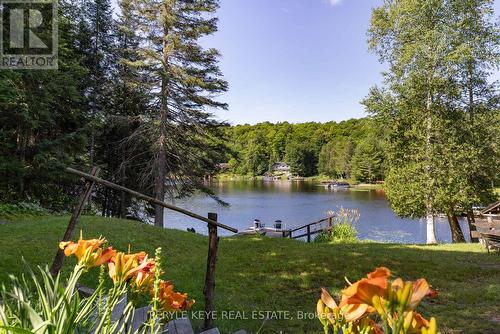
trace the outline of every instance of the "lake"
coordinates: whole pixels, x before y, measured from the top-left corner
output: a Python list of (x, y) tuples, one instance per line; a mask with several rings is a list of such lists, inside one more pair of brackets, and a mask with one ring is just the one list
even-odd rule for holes
[[(285, 229), (299, 227), (326, 217), (327, 211), (337, 209), (341, 207), (348, 209), (357, 209), (361, 215), (357, 227), (360, 239), (368, 239), (382, 242), (405, 243), (426, 243), (426, 226), (423, 220), (402, 219), (397, 217), (391, 209), (383, 190), (366, 190), (350, 189), (328, 190), (317, 183), (305, 182), (276, 181), (272, 182), (260, 181), (226, 181), (212, 183), (209, 185), (221, 199), (228, 203), (229, 207), (222, 207), (209, 197), (199, 194), (187, 199), (181, 199), (173, 201), (175, 205), (204, 216), (209, 212), (216, 212), (221, 223), (243, 230), (253, 225), (253, 219), (259, 219), (270, 228), (275, 220), (282, 220)], [(192, 226), (199, 233), (207, 234), (206, 224), (168, 210), (165, 213), (165, 227), (185, 230)], [(440, 242), (450, 242), (452, 237), (446, 218), (436, 218), (437, 237)], [(468, 235), (468, 228), (465, 220), (460, 220), (464, 233)], [(231, 232), (221, 231), (220, 235), (231, 235)]]

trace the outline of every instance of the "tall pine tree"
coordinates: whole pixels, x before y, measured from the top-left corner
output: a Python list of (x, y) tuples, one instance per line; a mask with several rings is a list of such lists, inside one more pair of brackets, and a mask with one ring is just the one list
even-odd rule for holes
[[(137, 18), (141, 40), (137, 52), (140, 58), (137, 62), (128, 64), (135, 66), (146, 75), (154, 99), (150, 104), (149, 112), (141, 119), (142, 125), (132, 138), (139, 138), (147, 144), (154, 158), (152, 166), (145, 165), (143, 169), (146, 180), (154, 180), (154, 194), (156, 199), (164, 201), (166, 192), (165, 183), (168, 179), (178, 193), (182, 194), (190, 191), (199, 184), (199, 178), (207, 171), (215, 169), (215, 163), (223, 146), (218, 137), (223, 133), (219, 130), (221, 123), (212, 118), (212, 111), (218, 108), (227, 108), (227, 105), (216, 100), (214, 96), (227, 90), (227, 83), (222, 79), (218, 64), (219, 52), (214, 49), (203, 49), (198, 40), (217, 31), (217, 19), (212, 16), (218, 8), (218, 0), (135, 0), (130, 3)], [(155, 209), (155, 225), (163, 226), (163, 208), (159, 205)]]

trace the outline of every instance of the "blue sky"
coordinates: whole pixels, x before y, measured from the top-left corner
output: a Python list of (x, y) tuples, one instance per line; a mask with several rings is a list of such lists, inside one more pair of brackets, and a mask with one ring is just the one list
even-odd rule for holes
[[(216, 116), (233, 124), (286, 121), (293, 122), (342, 120), (366, 116), (360, 102), (372, 86), (381, 82), (381, 71), (385, 68), (378, 61), (376, 56), (368, 52), (366, 37), (372, 7), (382, 4), (382, 0), (221, 0), (221, 7), (217, 15), (219, 19), (219, 32), (203, 41), (204, 46), (216, 47), (222, 52), (221, 68), (230, 86), (230, 91), (221, 96), (220, 100), (227, 102), (230, 107), (228, 111), (218, 111)], [(499, 0), (494, 4), (499, 9)]]

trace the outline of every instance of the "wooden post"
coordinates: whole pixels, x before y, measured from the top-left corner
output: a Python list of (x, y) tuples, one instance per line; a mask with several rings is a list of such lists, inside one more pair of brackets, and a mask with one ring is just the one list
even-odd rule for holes
[[(86, 182), (84, 191), (80, 197), (79, 201), (72, 215), (66, 230), (62, 239), (62, 241), (69, 241), (78, 222), (81, 215), (92, 192), (95, 182), (90, 180)], [(61, 269), (64, 261), (64, 254), (62, 249), (58, 249), (51, 267), (50, 272), (53, 276), (57, 276)], [(99, 167), (93, 167), (90, 173), (92, 176), (96, 176), (99, 171)]]
[(332, 228), (333, 222), (333, 217), (330, 216), (328, 219), (328, 222), (329, 228)]
[[(208, 224), (209, 240), (209, 244), (207, 262), (207, 268), (205, 282), (205, 286), (203, 291), (205, 298), (205, 313), (204, 330), (208, 330), (214, 328), (215, 305), (214, 301), (215, 279), (215, 271), (217, 255), (218, 245), (219, 240), (217, 234), (217, 226), (211, 225), (213, 224)], [(209, 213), (208, 218), (213, 221), (217, 221), (217, 213)]]
[(467, 211), (467, 220), (468, 222), (470, 239), (471, 243), (479, 243), (479, 239), (474, 237), (473, 236), (474, 232), (478, 230), (477, 229), (475, 225), (475, 219), (473, 211), (470, 209), (468, 210)]
[(311, 241), (311, 225), (308, 225), (307, 228), (307, 242), (310, 243)]

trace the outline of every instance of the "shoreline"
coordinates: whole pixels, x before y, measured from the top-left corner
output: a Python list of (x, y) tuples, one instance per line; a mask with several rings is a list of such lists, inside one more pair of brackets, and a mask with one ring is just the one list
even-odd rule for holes
[[(210, 179), (211, 182), (227, 182), (250, 181), (264, 181), (266, 176), (253, 176), (234, 174), (218, 174)], [(298, 180), (290, 180), (286, 177), (282, 177), (279, 179), (266, 180), (268, 182), (280, 182), (284, 181), (307, 182), (315, 182), (320, 183), (332, 181), (333, 179), (327, 176), (321, 175), (317, 175), (315, 176), (305, 177)], [(377, 183), (370, 184), (368, 183), (358, 183), (350, 179), (339, 179), (336, 181), (340, 181), (349, 183), (350, 187), (354, 189), (365, 190), (383, 190), (383, 184)]]

